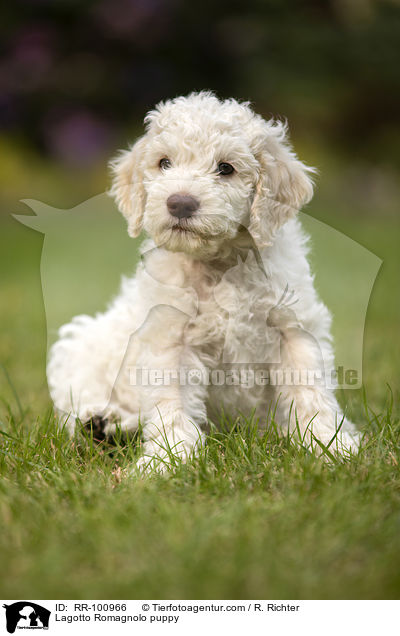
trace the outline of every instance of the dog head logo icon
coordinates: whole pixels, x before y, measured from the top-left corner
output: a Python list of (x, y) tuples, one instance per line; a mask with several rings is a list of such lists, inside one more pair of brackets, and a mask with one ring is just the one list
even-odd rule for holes
[(6, 611), (6, 626), (8, 633), (13, 634), (17, 628), (21, 629), (48, 629), (50, 616), (51, 612), (45, 608), (35, 603), (28, 601), (20, 601), (9, 605), (5, 604), (3, 606)]

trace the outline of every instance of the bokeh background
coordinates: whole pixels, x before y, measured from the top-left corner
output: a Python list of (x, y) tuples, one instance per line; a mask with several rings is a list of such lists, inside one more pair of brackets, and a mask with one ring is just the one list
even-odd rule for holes
[[(24, 396), (26, 405), (48, 404), (45, 374), (46, 327), (39, 269), (43, 236), (17, 223), (10, 213), (30, 213), (20, 199), (37, 199), (55, 207), (69, 209), (108, 188), (107, 159), (141, 133), (144, 113), (159, 100), (201, 89), (212, 89), (220, 96), (250, 100), (260, 114), (288, 119), (294, 146), (302, 159), (319, 169), (317, 193), (307, 212), (361, 243), (384, 261), (373, 291), (366, 324), (364, 376), (368, 398), (379, 409), (386, 394), (386, 382), (397, 392), (398, 378), (400, 301), (398, 284), (399, 262), (398, 252), (400, 187), (398, 178), (400, 134), (400, 6), (398, 0), (262, 0), (189, 3), (182, 0), (101, 0), (96, 2), (77, 0), (16, 0), (3, 8), (1, 26), (2, 53), (0, 65), (0, 264), (1, 279), (0, 332), (0, 358), (13, 385), (2, 374), (3, 394), (13, 400), (13, 389)], [(111, 250), (116, 269), (129, 270), (130, 254), (120, 251), (116, 237)], [(117, 278), (102, 272), (102, 291), (116, 290)], [(351, 271), (343, 284), (343, 304), (352, 294)], [(69, 237), (72, 264), (74, 236)], [(121, 236), (125, 229), (121, 218)]]
[(207, 1), (195, 4), (174, 0), (124, 0), (76, 1), (17, 0), (6, 9), (2, 22), (3, 58), (1, 68), (1, 126), (8, 139), (40, 155), (75, 168), (86, 168), (107, 157), (117, 143), (124, 143), (127, 133), (136, 133), (144, 112), (160, 99), (204, 88), (216, 89), (221, 96), (234, 96), (251, 100), (260, 111), (289, 118), (294, 134), (324, 138), (324, 143), (372, 164), (393, 159), (399, 142), (398, 115), (400, 106), (399, 79), (399, 4), (393, 0), (330, 0), (323, 2), (308, 0), (268, 0), (221, 3)]

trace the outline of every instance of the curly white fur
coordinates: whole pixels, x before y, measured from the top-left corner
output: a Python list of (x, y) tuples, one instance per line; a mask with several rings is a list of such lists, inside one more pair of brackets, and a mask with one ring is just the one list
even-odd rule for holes
[[(114, 180), (111, 192), (128, 222), (128, 233), (134, 238), (144, 229), (151, 238), (142, 245), (142, 260), (133, 278), (123, 282), (121, 291), (106, 313), (93, 317), (79, 316), (60, 330), (60, 338), (49, 353), (48, 378), (53, 401), (59, 410), (70, 415), (71, 428), (77, 418), (84, 422), (97, 415), (107, 420), (106, 432), (113, 433), (116, 424), (131, 432), (141, 423), (145, 440), (141, 465), (166, 456), (166, 445), (185, 458), (201, 443), (208, 417), (213, 417), (222, 408), (230, 414), (255, 412), (265, 424), (269, 407), (276, 408), (275, 418), (283, 428), (298, 429), (309, 443), (313, 434), (327, 444), (343, 418), (333, 393), (322, 381), (313, 385), (282, 384), (274, 387), (272, 383), (248, 387), (233, 383), (220, 386), (206, 382), (182, 383), (178, 374), (183, 367), (204, 378), (207, 371), (233, 365), (267, 369), (333, 369), (329, 312), (317, 297), (307, 258), (307, 241), (295, 214), (313, 195), (312, 170), (300, 162), (288, 144), (286, 125), (277, 121), (265, 121), (246, 104), (232, 100), (221, 101), (208, 92), (201, 92), (160, 104), (146, 116), (146, 134), (112, 163)], [(196, 198), (201, 205), (193, 216), (180, 222), (170, 214), (166, 202), (170, 195), (183, 192)], [(172, 381), (155, 385), (132, 383), (133, 369), (172, 370)], [(358, 439), (352, 423), (345, 421), (337, 438), (338, 450), (357, 447)], [(221, 176), (216, 168), (220, 162), (227, 162), (234, 167), (233, 175)], [(297, 300), (293, 310), (284, 306), (285, 289)], [(169, 158), (168, 169), (160, 167), (160, 159)]]

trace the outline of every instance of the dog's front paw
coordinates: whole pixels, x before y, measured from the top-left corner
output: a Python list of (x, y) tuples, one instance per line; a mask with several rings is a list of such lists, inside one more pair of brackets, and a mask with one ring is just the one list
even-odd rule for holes
[(323, 432), (313, 429), (309, 445), (317, 455), (324, 455), (324, 446), (328, 449), (330, 453), (345, 457), (357, 454), (361, 443), (361, 434), (355, 430), (350, 431), (342, 430), (338, 430), (336, 433), (332, 431), (323, 431)]
[(162, 474), (171, 471), (178, 465), (187, 461), (189, 454), (183, 447), (180, 450), (167, 448), (162, 444), (162, 440), (153, 440), (145, 443), (143, 448), (144, 454), (137, 460), (135, 468), (141, 475), (148, 475), (154, 473)]
[(170, 471), (182, 463), (186, 463), (189, 458), (194, 456), (202, 441), (202, 435), (196, 443), (191, 440), (181, 438), (175, 435), (173, 440), (161, 435), (145, 442), (143, 446), (143, 454), (136, 463), (136, 470), (142, 474), (163, 473)]
[(157, 455), (143, 455), (138, 459), (132, 472), (133, 473), (138, 473), (141, 475), (150, 475), (155, 473), (159, 474), (163, 474), (169, 471), (173, 466), (166, 453), (165, 456)]
[(340, 431), (337, 437), (337, 441), (335, 440), (337, 449), (339, 453), (344, 454), (351, 452), (352, 454), (356, 454), (359, 449), (361, 441), (361, 434), (356, 431), (351, 432), (345, 431)]

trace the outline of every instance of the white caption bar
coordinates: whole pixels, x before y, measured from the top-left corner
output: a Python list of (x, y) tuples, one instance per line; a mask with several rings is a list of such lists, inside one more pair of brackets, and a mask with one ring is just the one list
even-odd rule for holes
[(400, 601), (275, 601), (261, 600), (229, 601), (224, 600), (202, 601), (156, 601), (152, 600), (88, 601), (5, 600), (0, 602), (0, 634), (12, 633), (18, 636), (27, 636), (35, 630), (37, 636), (42, 632), (46, 634), (72, 634), (76, 635), (107, 634), (181, 634), (187, 636), (188, 630), (195, 631), (211, 630), (211, 633), (222, 633), (226, 630), (256, 629), (259, 634), (280, 634), (287, 630), (297, 635), (320, 636), (322, 630), (325, 636), (337, 635), (339, 629), (342, 634), (361, 633), (365, 636), (391, 632), (398, 623)]

